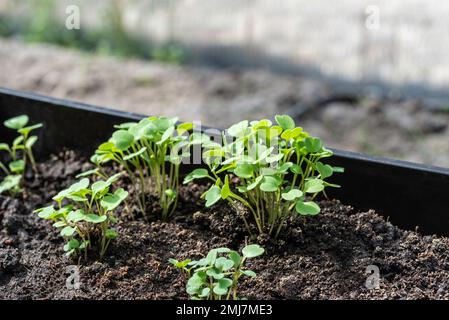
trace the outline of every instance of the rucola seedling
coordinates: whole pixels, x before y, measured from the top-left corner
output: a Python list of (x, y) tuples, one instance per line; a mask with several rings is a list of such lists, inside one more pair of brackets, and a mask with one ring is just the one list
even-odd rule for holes
[[(314, 201), (315, 197), (327, 187), (339, 187), (324, 181), (335, 172), (341, 172), (343, 168), (338, 168), (322, 163), (321, 159), (332, 156), (332, 152), (324, 147), (320, 139), (312, 137), (301, 128), (295, 126), (294, 120), (285, 114), (276, 118), (277, 125), (272, 125), (271, 120), (252, 121), (254, 122), (243, 121), (230, 127), (227, 132), (234, 140), (228, 143), (225, 137), (223, 145), (214, 142), (206, 141), (203, 145), (204, 149), (203, 158), (210, 170), (196, 169), (185, 178), (184, 183), (203, 178), (211, 180), (214, 184), (203, 196), (206, 200), (206, 206), (211, 206), (221, 199), (227, 200), (234, 205), (239, 202), (248, 208), (252, 215), (255, 224), (259, 233), (267, 233), (276, 238), (287, 220), (295, 210), (299, 215), (317, 215), (320, 211), (318, 204)], [(240, 182), (237, 187), (236, 193), (230, 186), (231, 175), (237, 176)], [(251, 233), (251, 228), (248, 222), (242, 215), (247, 228)]]
[[(56, 208), (52, 205), (35, 211), (41, 218), (54, 221), (53, 226), (61, 230), (59, 234), (68, 240), (64, 246), (64, 250), (68, 256), (77, 256), (83, 251), (86, 259), (88, 250), (94, 243), (99, 249), (100, 257), (103, 257), (112, 239), (117, 238), (117, 231), (111, 228), (111, 225), (117, 221), (113, 211), (125, 200), (128, 195), (126, 191), (121, 188), (111, 192), (111, 188), (121, 175), (117, 174), (104, 181), (104, 180), (97, 181), (91, 185), (88, 178), (84, 178), (67, 189), (58, 193), (53, 199), (57, 204)], [(69, 203), (63, 206), (63, 202)]]
[(38, 124), (27, 126), (30, 117), (22, 115), (5, 121), (4, 124), (7, 128), (16, 130), (19, 135), (13, 142), (11, 146), (5, 143), (0, 143), (0, 152), (5, 152), (10, 161), (8, 167), (0, 161), (0, 171), (3, 171), (6, 176), (0, 184), (0, 194), (6, 191), (8, 191), (13, 194), (20, 192), (20, 185), (23, 175), (25, 174), (28, 163), (30, 163), (34, 172), (37, 172), (35, 160), (32, 149), (33, 146), (38, 140), (37, 136), (30, 136), (30, 133), (34, 130), (42, 127), (42, 124)]
[(179, 169), (182, 159), (190, 156), (189, 150), (192, 144), (199, 143), (194, 137), (196, 135), (183, 135), (193, 129), (193, 123), (184, 123), (176, 125), (177, 118), (157, 117), (148, 117), (137, 123), (126, 123), (118, 126), (109, 141), (100, 145), (92, 159), (93, 163), (97, 165), (97, 170), (89, 172), (104, 175), (101, 166), (107, 162), (114, 161), (121, 165), (127, 172), (133, 184), (139, 192), (137, 200), (141, 210), (145, 215), (146, 207), (146, 195), (150, 188), (151, 182), (157, 193), (162, 211), (162, 220), (168, 219), (176, 208), (178, 199)]
[(186, 290), (193, 300), (238, 300), (237, 292), (239, 281), (242, 276), (256, 277), (256, 273), (245, 268), (245, 263), (247, 259), (254, 258), (263, 254), (265, 249), (256, 244), (246, 246), (242, 250), (242, 255), (227, 248), (221, 248), (213, 249), (208, 253), (206, 257), (196, 261), (187, 260), (179, 262), (178, 260), (170, 259), (169, 262), (179, 269), (189, 278), (187, 282)]

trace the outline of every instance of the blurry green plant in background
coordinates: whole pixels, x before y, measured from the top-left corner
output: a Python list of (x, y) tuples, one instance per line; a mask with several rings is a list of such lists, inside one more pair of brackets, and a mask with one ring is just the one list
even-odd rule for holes
[(120, 0), (111, 1), (102, 18), (103, 23), (101, 27), (84, 28), (72, 30), (66, 29), (62, 20), (58, 19), (56, 14), (57, 4), (56, 0), (33, 0), (29, 2), (31, 14), (13, 17), (4, 13), (0, 13), (0, 36), (17, 38), (24, 41), (49, 43), (100, 54), (160, 61), (165, 63), (180, 64), (186, 62), (187, 56), (185, 48), (174, 40), (159, 44), (154, 43), (138, 35), (128, 32), (125, 27), (123, 14), (124, 10), (123, 6), (124, 2)]

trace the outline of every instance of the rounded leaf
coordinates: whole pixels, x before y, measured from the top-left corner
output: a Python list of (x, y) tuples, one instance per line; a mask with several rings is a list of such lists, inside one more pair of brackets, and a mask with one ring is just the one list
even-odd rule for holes
[(208, 171), (205, 169), (199, 168), (201, 169), (196, 169), (189, 173), (185, 178), (183, 182), (185, 184), (186, 184), (196, 179), (204, 178), (208, 176)]
[(250, 277), (256, 277), (256, 273), (254, 271), (250, 270), (246, 270), (242, 271), (243, 274)]
[(55, 210), (53, 206), (48, 206), (43, 208), (42, 208), (35, 211), (37, 214), (38, 212), (38, 216), (43, 219), (48, 219), (52, 217), (52, 216), (55, 212)]
[(234, 168), (234, 172), (238, 177), (243, 178), (251, 178), (253, 174), (254, 171), (253, 166), (252, 164), (244, 163), (239, 163), (235, 169)]
[(215, 185), (214, 185), (206, 192), (205, 196), (206, 202), (206, 207), (210, 207), (221, 199), (221, 188)]
[(22, 115), (6, 120), (4, 123), (4, 125), (8, 128), (18, 130), (22, 128), (28, 123), (29, 119), (30, 118), (26, 115)]
[(293, 119), (290, 116), (286, 115), (276, 115), (275, 118), (276, 121), (282, 129), (286, 130), (289, 129), (294, 129), (295, 127), (295, 123)]
[(101, 216), (94, 214), (87, 214), (84, 219), (86, 222), (95, 223), (101, 223), (107, 220), (107, 216), (105, 215), (101, 215)]
[(231, 126), (227, 131), (230, 136), (237, 137), (241, 137), (246, 135), (246, 133), (249, 123), (247, 120), (245, 120)]
[(316, 165), (316, 167), (319, 173), (320, 173), (321, 179), (325, 179), (333, 175), (333, 170), (332, 166), (326, 164), (320, 163), (322, 162), (317, 162)]
[(273, 192), (277, 191), (281, 183), (280, 180), (272, 176), (264, 176), (261, 184), (260, 185), (260, 189), (265, 192)]
[(317, 215), (319, 212), (320, 214), (320, 207), (314, 202), (306, 202), (298, 201), (295, 207), (297, 212), (302, 215)]
[(285, 193), (282, 193), (282, 198), (287, 201), (291, 201), (297, 198), (298, 198), (302, 197), (303, 193), (303, 192), (298, 189), (293, 189)]
[(116, 230), (112, 229), (107, 229), (105, 233), (105, 237), (108, 239), (114, 239), (118, 236), (118, 232)]
[(67, 226), (61, 230), (60, 235), (64, 237), (64, 236), (66, 237), (70, 237), (76, 232), (76, 228), (69, 226)]
[(25, 167), (25, 162), (22, 160), (17, 160), (10, 163), (9, 164), (9, 168), (11, 172), (16, 173), (21, 173), (24, 171)]
[(242, 249), (243, 256), (247, 258), (253, 258), (259, 256), (263, 254), (265, 250), (260, 246), (257, 244), (253, 244), (247, 246)]
[(121, 130), (114, 132), (113, 136), (112, 134), (111, 142), (114, 143), (115, 147), (120, 150), (124, 151), (130, 148), (134, 143), (134, 136), (129, 132), (124, 130)]
[(315, 193), (320, 192), (324, 190), (324, 185), (322, 180), (320, 179), (311, 179), (305, 183), (304, 191), (308, 193)]

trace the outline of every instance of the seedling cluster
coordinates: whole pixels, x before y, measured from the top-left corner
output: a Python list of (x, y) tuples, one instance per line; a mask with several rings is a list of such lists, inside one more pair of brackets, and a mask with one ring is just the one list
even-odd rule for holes
[(238, 300), (237, 292), (239, 281), (243, 276), (252, 277), (256, 277), (256, 273), (245, 268), (245, 264), (246, 260), (260, 256), (264, 253), (264, 249), (256, 244), (246, 246), (242, 250), (242, 255), (227, 248), (221, 248), (213, 249), (208, 253), (206, 257), (196, 261), (187, 260), (181, 261), (171, 259), (168, 261), (183, 272), (188, 278), (186, 290), (192, 299), (197, 300)]
[(38, 124), (27, 126), (29, 122), (29, 117), (26, 115), (22, 115), (5, 121), (4, 126), (17, 132), (18, 136), (14, 140), (11, 146), (6, 143), (0, 143), (0, 153), (6, 153), (6, 157), (9, 161), (9, 165), (5, 165), (0, 158), (0, 170), (6, 175), (0, 184), (0, 194), (7, 192), (13, 195), (21, 192), (21, 182), (29, 164), (34, 172), (37, 172), (35, 160), (32, 149), (33, 145), (37, 142), (38, 137), (34, 135), (29, 135), (32, 131), (42, 127), (42, 124)]
[[(301, 128), (295, 126), (294, 120), (286, 115), (276, 117), (276, 126), (269, 120), (265, 120), (249, 122), (245, 120), (230, 127), (226, 132), (234, 139), (229, 143), (225, 137), (223, 145), (206, 141), (203, 145), (204, 149), (203, 158), (210, 170), (197, 169), (186, 176), (184, 183), (188, 183), (196, 179), (206, 178), (214, 183), (203, 196), (206, 200), (206, 206), (210, 207), (222, 199), (227, 201), (234, 205), (239, 202), (249, 209), (258, 232), (267, 234), (276, 237), (282, 229), (286, 220), (295, 212), (300, 215), (315, 215), (320, 212), (320, 208), (314, 200), (327, 187), (340, 187), (325, 181), (335, 172), (342, 172), (341, 168), (333, 167), (319, 160), (332, 156), (332, 152), (324, 147), (322, 141), (316, 137), (312, 137)], [(234, 189), (230, 182), (233, 176), (240, 178), (238, 184)], [(247, 229), (251, 233), (251, 226), (242, 214)]]
[(67, 256), (78, 256), (82, 251), (86, 259), (88, 250), (94, 243), (99, 249), (100, 258), (104, 256), (111, 241), (117, 237), (117, 231), (110, 226), (118, 221), (114, 214), (115, 209), (127, 198), (128, 192), (121, 188), (112, 192), (111, 187), (118, 179), (120, 175), (114, 175), (105, 181), (99, 180), (90, 185), (89, 178), (84, 178), (66, 189), (58, 193), (53, 199), (57, 204), (56, 208), (52, 205), (36, 210), (40, 218), (53, 221), (53, 227), (60, 229), (60, 235), (68, 240), (64, 247)]
[[(160, 218), (167, 221), (174, 213), (178, 204), (180, 167), (185, 159), (190, 159), (192, 146), (201, 145), (202, 157), (207, 167), (194, 170), (184, 178), (185, 185), (197, 179), (205, 179), (213, 184), (202, 196), (206, 201), (205, 206), (209, 207), (224, 199), (239, 212), (248, 231), (252, 236), (255, 229), (257, 233), (277, 237), (288, 221), (296, 216), (313, 216), (321, 212), (315, 198), (329, 187), (340, 187), (327, 181), (334, 173), (344, 170), (324, 163), (323, 159), (333, 156), (332, 152), (325, 147), (319, 138), (313, 137), (296, 125), (292, 117), (277, 115), (274, 124), (269, 120), (251, 121), (241, 121), (220, 134), (223, 143), (214, 142), (208, 135), (192, 132), (194, 128), (192, 123), (177, 124), (177, 118), (150, 117), (137, 122), (119, 124), (109, 140), (101, 144), (91, 158), (96, 167), (77, 176), (80, 180), (53, 197), (54, 204), (35, 211), (40, 218), (52, 221), (66, 242), (63, 248), (67, 256), (86, 258), (90, 249), (97, 249), (100, 257), (105, 255), (112, 240), (119, 236), (113, 227), (120, 217), (119, 209), (128, 196), (128, 191), (116, 186), (121, 176), (128, 176), (135, 190), (136, 202), (145, 217), (150, 192), (157, 195), (161, 210)], [(169, 259), (171, 263), (183, 273), (187, 281), (186, 290), (192, 299), (238, 299), (239, 280), (243, 277), (255, 277), (256, 273), (245, 268), (245, 261), (264, 254), (264, 249), (255, 243), (243, 248), (241, 254), (228, 248), (213, 249), (203, 258), (197, 261)], [(19, 135), (11, 145), (0, 143), (0, 150), (6, 155), (1, 159), (8, 160), (8, 165), (0, 161), (0, 169), (5, 176), (0, 185), (0, 193), (7, 191), (13, 194), (20, 191), (20, 182), (28, 167), (37, 171), (32, 149), (38, 138), (29, 134), (34, 130), (40, 128), (42, 124), (27, 126), (29, 119), (25, 114), (5, 121), (4, 126), (16, 130)], [(118, 164), (119, 172), (109, 177), (105, 165), (111, 162)], [(242, 206), (247, 208), (247, 212), (242, 212)]]
[(101, 144), (92, 159), (97, 166), (95, 173), (102, 174), (102, 167), (106, 162), (115, 161), (124, 168), (138, 192), (137, 201), (141, 210), (145, 215), (146, 209), (146, 194), (154, 189), (159, 199), (159, 203), (162, 211), (161, 216), (162, 220), (167, 220), (173, 213), (178, 203), (179, 170), (182, 159), (190, 156), (189, 149), (192, 144), (199, 143), (193, 139), (194, 135), (186, 134), (193, 129), (193, 123), (183, 123), (176, 126), (177, 118), (157, 117), (144, 118), (139, 123), (127, 123), (119, 125), (108, 142)]

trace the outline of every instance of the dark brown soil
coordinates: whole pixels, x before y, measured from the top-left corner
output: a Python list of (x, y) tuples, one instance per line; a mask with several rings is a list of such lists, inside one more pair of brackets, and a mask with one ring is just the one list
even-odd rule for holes
[[(69, 275), (66, 268), (75, 263), (63, 255), (62, 240), (49, 222), (40, 219), (31, 211), (47, 203), (53, 194), (72, 183), (75, 175), (89, 166), (72, 152), (65, 152), (39, 165), (40, 174), (32, 181), (28, 181), (23, 199), (0, 196), (0, 299), (186, 299), (184, 278), (166, 262), (170, 258), (198, 258), (214, 247), (225, 246), (238, 250), (250, 241), (234, 211), (224, 204), (205, 210), (199, 197), (205, 187), (196, 185), (183, 188), (177, 218), (167, 223), (157, 221), (147, 222), (139, 216), (134, 221), (127, 215), (117, 225), (120, 236), (110, 249), (107, 257), (101, 262), (92, 258), (79, 266), (81, 285), (79, 290), (66, 289), (66, 280)], [(415, 232), (400, 230), (372, 211), (360, 212), (335, 200), (321, 202), (324, 211), (318, 216), (305, 219), (295, 219), (276, 242), (259, 237), (258, 242), (265, 247), (267, 253), (247, 264), (258, 274), (257, 278), (243, 281), (239, 293), (241, 297), (260, 299), (449, 299), (449, 239), (421, 235)], [(365, 285), (368, 275), (365, 270), (371, 264), (380, 269), (380, 288), (369, 290)]]

